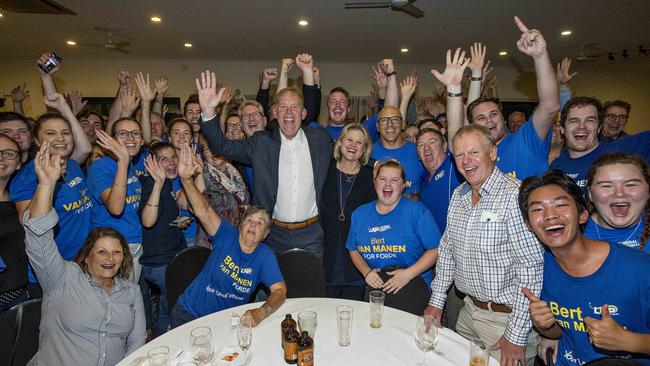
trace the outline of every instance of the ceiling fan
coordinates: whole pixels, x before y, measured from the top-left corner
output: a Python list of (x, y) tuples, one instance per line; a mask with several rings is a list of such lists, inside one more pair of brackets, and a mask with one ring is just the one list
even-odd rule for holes
[(425, 13), (420, 9), (411, 4), (418, 0), (390, 0), (392, 1), (368, 2), (351, 2), (345, 3), (345, 9), (357, 9), (380, 8), (389, 8), (395, 11), (400, 11), (410, 15), (416, 18), (420, 18), (424, 16)]
[(106, 34), (107, 34), (107, 38), (105, 43), (101, 44), (102, 43), (82, 43), (78, 45), (81, 47), (93, 47), (100, 48), (102, 47), (109, 51), (114, 51), (123, 53), (127, 54), (130, 52), (125, 48), (130, 45), (130, 41), (113, 42), (113, 32), (109, 29)]

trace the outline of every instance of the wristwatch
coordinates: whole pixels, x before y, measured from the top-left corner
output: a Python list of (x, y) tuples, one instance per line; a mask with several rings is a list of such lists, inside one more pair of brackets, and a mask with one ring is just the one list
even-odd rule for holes
[(273, 309), (270, 305), (266, 305), (264, 308), (267, 317), (271, 314)]

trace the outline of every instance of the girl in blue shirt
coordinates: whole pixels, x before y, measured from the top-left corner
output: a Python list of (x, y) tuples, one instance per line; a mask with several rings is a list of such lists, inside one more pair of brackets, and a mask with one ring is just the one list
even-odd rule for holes
[(96, 131), (98, 144), (108, 152), (108, 156), (100, 158), (91, 165), (88, 175), (88, 185), (93, 203), (92, 223), (93, 227), (110, 227), (115, 229), (125, 236), (134, 258), (134, 272), (132, 278), (138, 283), (141, 270), (139, 259), (142, 253), (141, 245), (142, 239), (142, 227), (138, 211), (141, 193), (141, 185), (133, 165), (132, 160), (140, 151), (144, 143), (142, 131), (139, 123), (131, 118), (125, 117), (116, 121), (111, 130), (112, 137), (102, 131)]
[(618, 244), (650, 253), (650, 249), (645, 245), (650, 231), (650, 222), (648, 213), (650, 192), (650, 170), (646, 162), (638, 156), (621, 152), (602, 156), (594, 162), (588, 174), (588, 193), (594, 209), (586, 226), (584, 234), (587, 238), (606, 241), (612, 244)]
[[(389, 294), (396, 293), (418, 275), (422, 276), (428, 288), (432, 280), (432, 268), (437, 259), (439, 242), (441, 235), (431, 213), (422, 203), (402, 197), (405, 185), (405, 174), (401, 164), (394, 159), (375, 165), (374, 184), (378, 199), (356, 209), (352, 215), (352, 222), (346, 245), (354, 265), (363, 276), (367, 285), (375, 289), (381, 289)], [(381, 269), (397, 265), (397, 270), (386, 272), (392, 277), (384, 283), (378, 273)]]

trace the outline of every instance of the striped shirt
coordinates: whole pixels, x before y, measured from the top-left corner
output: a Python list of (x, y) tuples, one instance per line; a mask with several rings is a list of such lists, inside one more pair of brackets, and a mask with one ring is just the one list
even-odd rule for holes
[(432, 285), (432, 296), (428, 304), (443, 309), (446, 299), (446, 291), (453, 281), (459, 290), (481, 301), (508, 305), (512, 310), (504, 335), (513, 344), (526, 345), (532, 325), (529, 314), (528, 301), (521, 291), (522, 286), (528, 288), (535, 294), (539, 294), (542, 286), (543, 272), (543, 248), (534, 235), (527, 229), (518, 206), (518, 193), (520, 181), (505, 175), (496, 167), (480, 189), (480, 198), (477, 204), (472, 208), (470, 185), (465, 182), (455, 190), (450, 203), (446, 229), (440, 243), (435, 279)]

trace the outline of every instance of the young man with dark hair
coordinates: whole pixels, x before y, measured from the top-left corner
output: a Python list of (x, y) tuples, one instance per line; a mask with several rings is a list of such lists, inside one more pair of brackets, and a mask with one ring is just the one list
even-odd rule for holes
[(628, 136), (624, 129), (628, 120), (631, 109), (631, 104), (622, 100), (606, 101), (603, 106), (604, 113), (603, 114), (603, 126), (598, 139), (602, 142), (608, 142), (616, 140), (622, 137)]
[(552, 170), (539, 177), (530, 177), (523, 181), (520, 189), (519, 206), (528, 228), (551, 250), (544, 253), (544, 271), (542, 292), (539, 298), (526, 288), (521, 290), (530, 301), (530, 312), (534, 327), (547, 339), (559, 339), (556, 352), (557, 365), (565, 366), (581, 365), (592, 360), (604, 357), (632, 358), (650, 366), (650, 279), (645, 272), (650, 265), (650, 256), (637, 250), (586, 238), (581, 231), (589, 216), (586, 201), (579, 186), (569, 177), (561, 172)]

